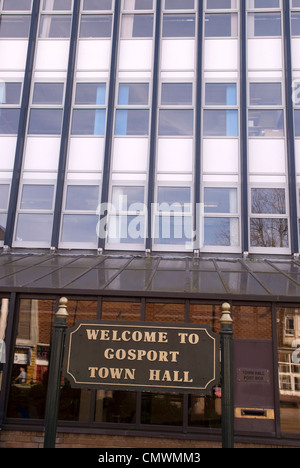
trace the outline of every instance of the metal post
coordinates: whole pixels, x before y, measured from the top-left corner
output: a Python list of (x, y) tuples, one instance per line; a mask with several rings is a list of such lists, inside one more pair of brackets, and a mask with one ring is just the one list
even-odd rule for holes
[(61, 372), (63, 356), (65, 332), (67, 327), (66, 323), (66, 319), (68, 315), (67, 310), (67, 299), (63, 297), (59, 302), (59, 308), (56, 314), (51, 349), (51, 353), (49, 373), (47, 392), (46, 410), (45, 419), (45, 425), (44, 448), (55, 448), (57, 420), (60, 396)]
[(234, 448), (234, 425), (233, 402), (233, 383), (232, 360), (232, 334), (233, 336), (232, 322), (233, 322), (230, 311), (230, 306), (227, 302), (222, 305), (221, 329), (220, 333), (221, 337), (221, 365), (222, 387), (222, 448)]

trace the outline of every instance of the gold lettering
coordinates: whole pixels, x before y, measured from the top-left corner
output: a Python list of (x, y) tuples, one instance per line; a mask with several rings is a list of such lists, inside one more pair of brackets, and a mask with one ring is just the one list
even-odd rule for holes
[(91, 330), (89, 329), (86, 330), (87, 334), (88, 340), (96, 340), (98, 336), (99, 330), (95, 330), (93, 329)]

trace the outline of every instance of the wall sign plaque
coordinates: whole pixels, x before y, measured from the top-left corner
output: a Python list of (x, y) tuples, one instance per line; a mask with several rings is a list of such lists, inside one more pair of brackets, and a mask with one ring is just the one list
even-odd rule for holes
[(201, 394), (210, 393), (212, 386), (219, 384), (219, 359), (220, 347), (219, 336), (210, 330), (209, 326), (185, 324), (179, 325), (155, 323), (136, 324), (129, 322), (80, 321), (72, 328), (67, 330), (64, 358), (63, 374), (69, 380), (72, 387), (96, 389), (109, 389), (139, 391), (182, 392)]

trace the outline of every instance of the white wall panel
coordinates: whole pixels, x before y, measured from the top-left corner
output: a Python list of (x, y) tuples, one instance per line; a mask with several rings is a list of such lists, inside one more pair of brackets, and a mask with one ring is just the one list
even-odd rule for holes
[(68, 171), (82, 171), (86, 172), (91, 171), (102, 171), (103, 164), (104, 148), (104, 138), (71, 138), (70, 143), (68, 166)]
[(160, 172), (192, 172), (193, 168), (193, 139), (159, 139), (158, 146), (157, 171)]
[(27, 54), (28, 42), (26, 41), (17, 40), (11, 41), (7, 40), (1, 40), (0, 55), (0, 70), (25, 70)]
[(112, 167), (113, 171), (147, 172), (148, 166), (148, 139), (140, 138), (115, 138), (114, 143), (113, 158)]
[(262, 39), (248, 39), (248, 65), (249, 69), (259, 69), (263, 70), (274, 69), (281, 69), (283, 65), (282, 60), (282, 39), (268, 39), (264, 38)]
[(195, 65), (195, 40), (162, 40), (162, 50), (161, 69), (165, 71), (168, 70), (178, 70), (178, 71), (194, 69)]
[(66, 70), (68, 65), (69, 45), (69, 41), (47, 40), (39, 40), (37, 45), (36, 64), (36, 70)]
[(110, 66), (110, 62), (111, 42), (107, 40), (83, 40), (79, 42), (78, 51), (77, 70), (108, 70)]
[(153, 40), (121, 40), (120, 44), (119, 67), (119, 71), (126, 70), (134, 70), (138, 71), (143, 70), (150, 70), (152, 67), (152, 56)]
[(254, 140), (249, 140), (249, 173), (268, 173), (281, 174), (285, 172), (286, 168), (285, 147), (285, 141), (280, 139), (276, 140), (252, 139)]
[(60, 137), (28, 137), (27, 140), (24, 159), (24, 170), (39, 171), (57, 171), (58, 167), (59, 156), (60, 148)]
[(238, 70), (238, 41), (234, 39), (226, 40), (212, 39), (214, 40), (205, 40), (204, 49), (204, 70)]
[(15, 155), (17, 137), (12, 136), (14, 137), (0, 137), (0, 170), (13, 170)]
[(238, 173), (239, 169), (239, 143), (237, 139), (204, 139), (203, 144), (203, 173)]

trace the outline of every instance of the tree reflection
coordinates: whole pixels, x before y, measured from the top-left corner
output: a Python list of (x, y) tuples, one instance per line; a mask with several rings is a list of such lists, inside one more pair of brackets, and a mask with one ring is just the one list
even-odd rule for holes
[(277, 216), (286, 214), (286, 210), (285, 189), (279, 188), (274, 188), (260, 189), (256, 188), (251, 190), (251, 202), (252, 214), (276, 215), (276, 217), (257, 217), (251, 219), (250, 224), (251, 245), (259, 247), (288, 247), (288, 222), (286, 218), (277, 217)]

